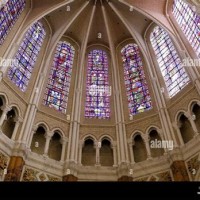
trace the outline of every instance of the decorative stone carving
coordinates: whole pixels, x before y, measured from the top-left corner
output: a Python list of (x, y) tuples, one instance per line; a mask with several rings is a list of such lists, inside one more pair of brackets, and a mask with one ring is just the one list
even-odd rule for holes
[(32, 169), (26, 169), (24, 172), (22, 181), (29, 181), (27, 182), (33, 181), (37, 181), (36, 175), (37, 171)]
[(22, 181), (28, 181), (26, 182), (33, 181), (51, 181), (49, 182), (61, 181), (61, 178), (55, 177), (57, 176), (50, 175), (44, 172), (34, 169), (26, 167), (24, 171), (23, 178), (22, 176)]
[(172, 177), (171, 176), (170, 171), (168, 171), (155, 175), (160, 179), (157, 181), (162, 181), (171, 182), (172, 181)]
[(61, 181), (61, 179), (48, 175), (47, 176), (49, 181), (53, 182), (57, 182)]
[(152, 175), (149, 179), (150, 182), (154, 182), (158, 181), (158, 178), (153, 175), (153, 177)]
[(165, 182), (170, 182), (172, 181), (172, 177), (171, 176), (170, 171), (165, 171), (167, 172), (164, 172), (156, 174), (152, 174), (151, 176), (137, 179), (133, 180), (135, 181), (144, 182), (148, 181), (153, 182), (159, 181), (163, 182), (167, 181)]
[(144, 177), (142, 178), (136, 179), (133, 181), (140, 182), (146, 182), (148, 179), (148, 177)]
[(5, 169), (7, 169), (8, 165), (8, 163), (9, 157), (0, 152), (0, 176), (3, 176), (4, 170)]
[(192, 158), (188, 161), (187, 162), (187, 166), (188, 170), (190, 173), (192, 180), (195, 180), (195, 177), (200, 167), (199, 163), (200, 165), (200, 163), (198, 159), (199, 155), (196, 155), (196, 156)]

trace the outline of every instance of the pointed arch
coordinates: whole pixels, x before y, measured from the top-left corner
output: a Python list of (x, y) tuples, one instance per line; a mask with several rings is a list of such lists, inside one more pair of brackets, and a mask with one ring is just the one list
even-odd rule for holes
[(198, 57), (200, 57), (200, 14), (197, 14), (195, 10), (192, 7), (192, 6), (182, 0), (174, 0), (173, 9), (173, 14), (175, 18), (181, 29), (185, 35), (187, 39), (191, 45)]
[(45, 105), (51, 108), (53, 108), (63, 113), (66, 113), (68, 100), (69, 93), (71, 80), (73, 64), (75, 51), (74, 47), (69, 43), (64, 41), (60, 41), (57, 46), (54, 58), (52, 67), (50, 73), (47, 86), (46, 88), (44, 100), (43, 99), (44, 105)]
[(161, 73), (163, 77), (170, 97), (174, 96), (179, 92), (188, 84), (190, 80), (187, 73), (186, 72), (179, 56), (171, 39), (169, 35), (164, 29), (159, 26), (156, 26), (150, 35), (150, 39), (154, 52), (156, 56), (157, 60)]
[(124, 72), (124, 79), (126, 88), (126, 92), (128, 101), (129, 115), (134, 115), (143, 112), (152, 108), (152, 104), (150, 95), (143, 67), (142, 58), (141, 60), (140, 52), (139, 48), (137, 44), (129, 43), (131, 44), (129, 44), (122, 48), (121, 52), (123, 64)]
[(2, 3), (2, 5), (0, 8), (0, 45), (2, 45), (7, 36), (16, 22), (19, 17), (23, 11), (25, 7), (26, 2), (24, 1), (26, 0), (7, 0), (5, 4)]
[(106, 52), (102, 50), (96, 50), (96, 49), (91, 51), (88, 55), (87, 79), (86, 92), (85, 114), (85, 118), (107, 119), (110, 119), (110, 111), (111, 113), (110, 104), (110, 97), (109, 77), (108, 79), (109, 74), (108, 57)]
[(25, 92), (28, 86), (29, 81), (31, 77), (34, 66), (37, 59), (45, 37), (46, 33), (43, 25), (41, 22), (37, 22), (31, 26), (26, 33), (22, 42), (14, 58), (14, 62), (12, 62), (11, 66), (8, 71), (8, 77), (21, 91)]

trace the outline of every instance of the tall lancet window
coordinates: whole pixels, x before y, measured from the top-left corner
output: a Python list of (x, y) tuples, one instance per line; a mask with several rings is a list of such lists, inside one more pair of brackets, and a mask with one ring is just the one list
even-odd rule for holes
[(70, 86), (72, 71), (74, 57), (75, 51), (74, 47), (70, 44), (66, 42), (62, 42), (60, 41), (57, 46), (53, 62), (53, 65), (51, 69), (49, 77), (48, 84), (46, 88), (44, 100), (44, 104), (59, 111), (66, 114), (68, 98), (69, 94)]
[(85, 115), (86, 118), (109, 119), (110, 117), (110, 90), (109, 83), (108, 58), (106, 52), (105, 52), (101, 50), (94, 50), (89, 53), (88, 57), (87, 76), (86, 96)]
[(188, 76), (184, 68), (180, 58), (168, 34), (165, 30), (158, 26), (156, 26), (151, 34), (150, 38), (152, 46), (156, 55), (157, 60), (162, 74), (164, 78), (166, 86), (168, 90), (169, 96), (172, 97), (175, 95), (185, 87), (189, 82), (190, 81)]
[(25, 0), (1, 0), (0, 3), (0, 45), (2, 45), (6, 37), (17, 20), (20, 15), (24, 9), (25, 5)]
[(126, 88), (126, 92), (128, 100), (128, 106), (130, 115), (134, 115), (145, 111), (151, 109), (152, 105), (148, 87), (143, 68), (143, 65), (142, 60), (140, 56), (140, 51), (138, 45), (134, 44), (128, 44), (123, 48), (121, 52), (122, 56), (124, 73), (124, 79)]
[(45, 37), (46, 33), (42, 23), (38, 22), (36, 22), (31, 26), (25, 34), (24, 38), (21, 44), (20, 45), (18, 50), (8, 71), (8, 75), (9, 79), (19, 87), (21, 91), (25, 92), (27, 88), (33, 69), (39, 53)]
[(183, 1), (181, 0), (174, 0), (173, 10), (173, 14), (181, 28), (185, 35), (188, 40), (196, 53), (199, 58), (200, 56), (200, 15), (196, 13), (192, 7)]

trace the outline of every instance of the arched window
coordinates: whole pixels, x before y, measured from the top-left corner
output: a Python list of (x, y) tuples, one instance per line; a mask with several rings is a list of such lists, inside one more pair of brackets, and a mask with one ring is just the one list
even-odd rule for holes
[(165, 81), (166, 86), (170, 97), (174, 96), (186, 86), (190, 80), (184, 68), (180, 58), (168, 34), (165, 30), (158, 26), (156, 26), (151, 34), (150, 38), (152, 46), (154, 50), (160, 69)]
[(44, 154), (44, 149), (46, 141), (45, 135), (46, 133), (46, 131), (43, 126), (39, 126), (33, 136), (31, 144), (31, 151), (41, 155)]
[(50, 73), (47, 87), (45, 93), (44, 101), (44, 105), (55, 108), (57, 110), (63, 112), (61, 113), (66, 113), (68, 99), (70, 86), (74, 56), (75, 51), (74, 47), (70, 44), (66, 42), (59, 42), (56, 50), (52, 68)]
[(24, 9), (25, 5), (25, 0), (2, 0), (0, 7), (0, 45), (2, 45), (6, 37), (17, 20), (20, 15)]
[(12, 108), (11, 110), (7, 112), (6, 117), (2, 125), (2, 131), (7, 137), (11, 139), (15, 128), (16, 122), (16, 120), (18, 116), (16, 112), (16, 109)]
[(152, 146), (151, 145), (155, 143), (159, 143), (157, 144), (161, 143), (162, 145), (162, 140), (157, 131), (158, 130), (151, 130), (149, 134), (149, 139), (150, 137), (149, 143), (151, 154), (151, 155), (153, 158), (156, 157), (162, 156), (164, 153), (164, 149), (161, 144), (161, 148), (159, 145), (158, 148), (152, 148)]
[(45, 37), (46, 33), (43, 26), (40, 22), (36, 22), (36, 23), (32, 25), (26, 33), (24, 38), (14, 58), (14, 60), (11, 65), (11, 66), (8, 71), (8, 76), (11, 81), (17, 85), (20, 89), (20, 90), (24, 92), (27, 88), (31, 75), (33, 69), (42, 45)]
[(85, 116), (87, 118), (108, 119), (110, 118), (110, 93), (108, 73), (108, 58), (106, 52), (105, 52), (101, 50), (94, 50), (89, 53), (88, 57), (87, 78), (86, 95)]
[(174, 0), (173, 10), (173, 14), (181, 28), (185, 35), (188, 40), (196, 53), (199, 58), (200, 56), (200, 15), (197, 14), (192, 8), (192, 7), (183, 1), (181, 0)]
[(114, 162), (113, 161), (113, 152), (110, 141), (107, 139), (103, 139), (101, 143), (100, 154), (100, 162), (101, 166), (113, 166)]
[(145, 144), (141, 136), (139, 135), (135, 136), (135, 137), (133, 141), (133, 151), (134, 159), (136, 163), (141, 162), (147, 159), (147, 153), (146, 149)]
[(57, 132), (56, 131), (51, 139), (49, 146), (49, 149), (48, 154), (50, 158), (55, 160), (60, 161), (61, 159), (62, 146), (61, 141), (61, 137), (59, 133)]
[(96, 162), (96, 151), (94, 145), (94, 141), (91, 139), (89, 138), (85, 140), (84, 145), (82, 151), (82, 164), (85, 166), (94, 166)]
[(200, 132), (200, 107), (197, 103), (193, 105), (192, 112), (194, 116), (192, 116), (196, 119), (194, 121), (196, 125), (198, 132)]
[(151, 98), (149, 92), (148, 87), (144, 73), (142, 60), (140, 56), (140, 53), (138, 45), (134, 44), (128, 44), (123, 48), (121, 52), (123, 61), (124, 74), (124, 78), (126, 89), (126, 95), (127, 93), (129, 111), (130, 115), (134, 115), (141, 112), (151, 109), (152, 105), (151, 104)]
[(0, 96), (0, 120), (3, 113), (3, 111), (4, 107), (3, 109), (4, 105), (4, 101), (2, 96)]
[(193, 139), (194, 135), (194, 132), (190, 122), (187, 117), (183, 114), (182, 114), (179, 119), (179, 125), (181, 126), (179, 126), (181, 134), (183, 141), (185, 144), (189, 142), (189, 141)]

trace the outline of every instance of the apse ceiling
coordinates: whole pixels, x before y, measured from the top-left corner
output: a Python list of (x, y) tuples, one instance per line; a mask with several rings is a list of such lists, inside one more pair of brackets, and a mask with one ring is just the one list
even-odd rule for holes
[[(30, 22), (40, 18), (45, 17), (51, 27), (53, 36), (60, 37), (64, 35), (69, 37), (76, 41), (80, 46), (87, 37), (87, 45), (98, 44), (102, 44), (109, 47), (108, 33), (111, 35), (112, 41), (115, 46), (126, 39), (133, 38), (137, 41), (143, 41), (145, 31), (152, 21), (161, 22), (158, 20), (166, 21), (164, 13), (166, 4), (166, 0), (32, 0), (32, 10), (29, 19)], [(106, 22), (109, 28), (109, 33), (106, 27)], [(167, 23), (165, 23), (166, 27)]]

